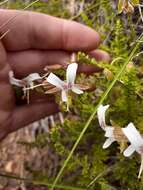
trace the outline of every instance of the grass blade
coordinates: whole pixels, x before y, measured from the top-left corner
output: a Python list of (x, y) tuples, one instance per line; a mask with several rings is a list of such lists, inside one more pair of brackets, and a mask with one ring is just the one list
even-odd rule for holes
[[(45, 185), (51, 187), (52, 185), (52, 183), (50, 183), (44, 180), (40, 181), (42, 180), (37, 180), (25, 178), (20, 177), (8, 174), (4, 174), (0, 173), (0, 177), (8, 178), (10, 179), (24, 181), (28, 183), (31, 183), (37, 185)], [(66, 189), (71, 190), (87, 190), (84, 188), (74, 187), (66, 185), (57, 184), (55, 187), (61, 189), (68, 190)]]
[(5, 0), (2, 2), (0, 2), (0, 6), (1, 6), (8, 2), (10, 0)]

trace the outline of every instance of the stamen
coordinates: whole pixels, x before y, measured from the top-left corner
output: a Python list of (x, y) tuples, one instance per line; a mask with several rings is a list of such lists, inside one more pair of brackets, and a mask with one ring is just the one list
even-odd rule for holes
[(30, 90), (31, 88), (31, 90), (38, 87), (45, 86), (48, 84), (40, 84), (30, 87), (25, 88), (25, 90)]

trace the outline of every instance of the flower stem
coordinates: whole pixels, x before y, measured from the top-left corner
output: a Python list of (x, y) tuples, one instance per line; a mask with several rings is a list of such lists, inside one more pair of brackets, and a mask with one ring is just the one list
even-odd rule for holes
[(141, 163), (139, 172), (138, 177), (138, 179), (140, 179), (143, 169), (143, 155), (141, 155)]

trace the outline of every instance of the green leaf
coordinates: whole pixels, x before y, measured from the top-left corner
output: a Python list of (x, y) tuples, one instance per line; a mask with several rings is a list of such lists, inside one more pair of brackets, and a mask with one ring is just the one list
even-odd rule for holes
[(92, 20), (89, 19), (87, 15), (88, 14), (86, 14), (83, 12), (82, 11), (81, 16), (86, 25), (90, 26), (91, 28), (93, 25)]
[(139, 0), (132, 0), (131, 3), (135, 6), (139, 4), (140, 3)]
[(123, 8), (124, 0), (119, 0), (118, 3), (118, 12), (119, 14), (122, 13)]

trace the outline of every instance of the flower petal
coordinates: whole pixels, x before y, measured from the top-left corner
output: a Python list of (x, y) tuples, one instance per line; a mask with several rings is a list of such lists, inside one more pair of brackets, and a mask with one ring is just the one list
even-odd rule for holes
[(131, 156), (134, 152), (135, 150), (134, 146), (130, 145), (128, 147), (123, 153), (124, 156), (127, 157)]
[(105, 119), (105, 113), (106, 111), (109, 107), (109, 105), (103, 106), (104, 105), (100, 105), (97, 111), (97, 115), (100, 126), (104, 131), (106, 126)]
[(138, 131), (133, 124), (134, 123), (130, 123), (126, 128), (122, 128), (123, 132), (130, 142), (133, 147), (134, 145), (134, 147), (139, 154), (140, 152), (140, 147), (143, 146), (143, 139), (139, 132)]
[(78, 68), (78, 64), (77, 63), (73, 63), (69, 65), (68, 65), (66, 73), (66, 78), (68, 84), (69, 82), (72, 86), (74, 84), (76, 76), (77, 68)]
[(23, 79), (30, 87), (33, 87), (34, 85), (33, 81), (37, 80), (41, 80), (43, 78), (37, 73), (33, 73), (29, 75)]
[(22, 82), (23, 81), (15, 78), (14, 79), (14, 75), (13, 71), (10, 71), (9, 74), (9, 81), (11, 85), (14, 85), (19, 87), (23, 87)]
[(63, 81), (58, 77), (54, 74), (52, 73), (50, 73), (46, 80), (48, 80), (46, 81), (53, 85), (61, 89), (63, 89), (63, 85), (66, 83)]
[(23, 79), (25, 81), (29, 83), (33, 81), (42, 79), (40, 75), (37, 73), (33, 73), (29, 75)]
[(105, 137), (109, 137), (110, 139), (110, 137), (114, 138), (114, 132), (113, 134), (114, 128), (115, 127), (105, 127)]
[(103, 145), (103, 149), (105, 149), (109, 147), (114, 141), (117, 141), (113, 138), (108, 138)]
[(82, 94), (84, 92), (78, 88), (74, 86), (73, 85), (72, 90), (73, 92), (77, 94)]
[(68, 100), (67, 94), (65, 90), (62, 90), (61, 94), (62, 96), (62, 100), (63, 102), (67, 102)]

